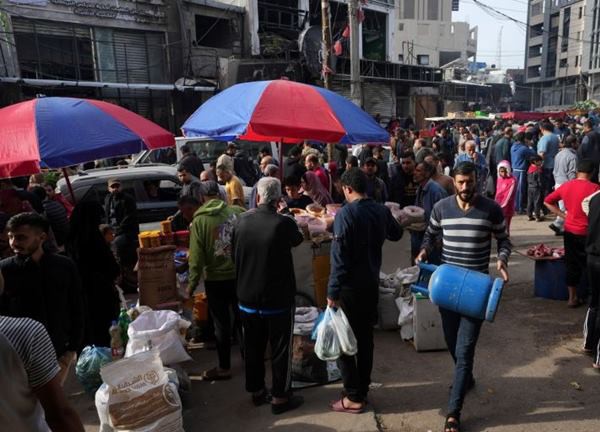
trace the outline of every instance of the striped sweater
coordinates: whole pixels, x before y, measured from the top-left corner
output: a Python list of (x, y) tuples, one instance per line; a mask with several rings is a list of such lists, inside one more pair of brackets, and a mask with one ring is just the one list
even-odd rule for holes
[(507, 262), (510, 255), (512, 246), (507, 234), (503, 215), (500, 206), (493, 200), (480, 196), (476, 197), (471, 208), (464, 212), (458, 205), (456, 196), (454, 195), (437, 202), (434, 206), (422, 245), (429, 255), (433, 249), (436, 241), (441, 235), (442, 243), (442, 262), (481, 272), (487, 273), (490, 259), (492, 233), (497, 240), (498, 259)]

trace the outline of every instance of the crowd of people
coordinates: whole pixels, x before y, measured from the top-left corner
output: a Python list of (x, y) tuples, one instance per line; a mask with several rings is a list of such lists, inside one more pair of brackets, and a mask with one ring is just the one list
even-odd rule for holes
[[(515, 214), (526, 214), (530, 221), (542, 222), (552, 213), (551, 232), (564, 238), (570, 308), (583, 302), (577, 288), (586, 272), (591, 282), (600, 276), (600, 196), (599, 191), (600, 137), (591, 118), (576, 122), (554, 121), (515, 123), (498, 121), (485, 128), (458, 122), (433, 124), (425, 133), (390, 123), (390, 146), (359, 145), (352, 149), (306, 142), (289, 149), (287, 156), (273, 155), (268, 147), (262, 148), (255, 162), (233, 142), (209, 168), (185, 145), (176, 170), (181, 186), (177, 212), (170, 219), (173, 231), (189, 230), (189, 295), (203, 279), (217, 347), (217, 365), (203, 372), (204, 380), (231, 379), (231, 338), (240, 341), (245, 367), (246, 387), (255, 406), (270, 403), (274, 415), (299, 407), (304, 400), (291, 392), (290, 357), (296, 287), (291, 249), (303, 241), (302, 235), (289, 209), (305, 209), (310, 205), (344, 204), (334, 220), (327, 305), (344, 310), (356, 337), (359, 354), (338, 359), (345, 391), (330, 407), (338, 412), (359, 413), (365, 409), (373, 362), (373, 327), (377, 314), (378, 286), (384, 240), (399, 241), (405, 229), (384, 204), (392, 202), (403, 208), (417, 206), (424, 211), (424, 223), (409, 226), (411, 262), (447, 263), (488, 273), (492, 236), (497, 240), (496, 269), (507, 282), (511, 220)], [(0, 179), (0, 267), (4, 288), (0, 301), (0, 343), (17, 346), (17, 355), (38, 359), (24, 369), (32, 393), (42, 402), (49, 425), (54, 417), (47, 410), (60, 409), (71, 421), (55, 430), (82, 430), (64, 400), (56, 395), (78, 353), (84, 345), (109, 346), (108, 328), (119, 312), (118, 286), (135, 288), (136, 245), (139, 228), (135, 199), (123, 191), (118, 175), (108, 181), (105, 202), (81, 201), (74, 205), (55, 192), (56, 185), (36, 175), (26, 181)], [(456, 368), (445, 425), (446, 432), (458, 432), (465, 393), (474, 386), (473, 367), (475, 349), (482, 321), (440, 308), (445, 339)], [(590, 305), (585, 321), (585, 350), (594, 356), (593, 366), (600, 369), (600, 321), (598, 289), (591, 283)], [(43, 342), (43, 357), (18, 337), (14, 343), (3, 329), (20, 327)], [(266, 388), (264, 359), (268, 344), (271, 350), (272, 390)], [(48, 408), (39, 389), (49, 385), (60, 406)], [(146, 188), (160, 194), (159, 186), (149, 183)], [(244, 185), (253, 188), (249, 198), (244, 194)]]

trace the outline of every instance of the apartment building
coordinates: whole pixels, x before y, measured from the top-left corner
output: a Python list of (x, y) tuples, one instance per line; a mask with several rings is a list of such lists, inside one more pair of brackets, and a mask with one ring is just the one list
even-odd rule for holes
[(458, 10), (459, 1), (437, 0), (398, 0), (397, 15), (397, 26), (394, 36), (394, 42), (391, 54), (393, 61), (398, 61), (405, 64), (414, 64), (426, 66), (441, 67), (459, 59), (465, 63), (476, 60), (478, 27), (471, 27), (467, 22), (452, 22), (452, 10)]
[[(584, 75), (589, 68), (589, 50), (586, 52), (586, 31), (589, 11), (585, 4), (590, 1), (582, 0), (529, 0), (525, 58), (526, 82), (532, 94), (532, 108), (569, 106), (585, 97)], [(588, 66), (584, 65), (587, 59)]]

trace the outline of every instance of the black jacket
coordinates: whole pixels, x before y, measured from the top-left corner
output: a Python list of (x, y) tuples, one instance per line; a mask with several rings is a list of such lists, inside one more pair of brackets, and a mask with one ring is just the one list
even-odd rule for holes
[(115, 194), (110, 193), (106, 195), (104, 208), (106, 217), (106, 223), (115, 229), (115, 236), (127, 234), (132, 235), (137, 235), (139, 231), (137, 216), (137, 209), (135, 200), (127, 194), (122, 192), (119, 192)]
[(285, 177), (288, 177), (292, 176), (299, 179), (303, 176), (307, 169), (301, 164), (299, 159), (295, 158), (288, 158), (285, 163), (284, 174)]
[(600, 194), (596, 194), (589, 202), (588, 229), (586, 240), (586, 251), (588, 255), (592, 255), (599, 259), (600, 255)]
[(5, 281), (5, 289), (0, 299), (0, 314), (15, 317), (27, 317), (41, 322), (48, 332), (59, 357), (67, 351), (77, 351), (81, 349), (84, 331), (84, 322), (81, 286), (77, 268), (72, 260), (60, 255), (45, 253), (38, 264), (29, 258), (14, 256), (0, 261), (0, 269)]
[(255, 309), (277, 309), (291, 307), (294, 303), (296, 285), (291, 248), (299, 245), (303, 240), (303, 236), (294, 220), (290, 217), (278, 214), (274, 208), (266, 205), (259, 205), (259, 207), (240, 215), (234, 228), (232, 238), (232, 257), (235, 263), (237, 276), (237, 294), (239, 303), (243, 306)]
[(202, 161), (194, 152), (183, 157), (179, 162), (179, 166), (185, 168), (189, 172), (195, 177), (199, 178), (202, 171), (204, 171), (204, 166)]

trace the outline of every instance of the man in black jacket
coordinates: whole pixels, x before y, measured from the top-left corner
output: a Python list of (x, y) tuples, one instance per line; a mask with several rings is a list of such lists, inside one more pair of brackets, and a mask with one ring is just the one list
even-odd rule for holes
[(600, 280), (600, 191), (585, 199), (583, 203), (584, 212), (588, 206), (588, 228), (586, 240), (588, 282), (590, 280), (591, 295), (591, 299), (584, 326), (584, 351), (589, 354), (593, 355), (593, 367), (600, 370), (600, 287), (597, 281)]
[(0, 299), (0, 315), (31, 318), (40, 322), (46, 327), (58, 356), (61, 369), (61, 378), (63, 382), (70, 365), (75, 360), (75, 353), (81, 349), (84, 331), (83, 301), (80, 282), (76, 266), (69, 258), (59, 255), (45, 252), (42, 246), (47, 237), (50, 223), (42, 216), (35, 213), (21, 213), (11, 218), (7, 224), (10, 246), (16, 255), (0, 261), (0, 270), (5, 281), (5, 289)]
[(121, 184), (120, 180), (113, 178), (108, 181), (109, 194), (105, 198), (105, 206), (106, 223), (113, 228), (115, 236), (112, 246), (118, 261), (121, 268), (121, 286), (124, 290), (131, 291), (135, 291), (137, 284), (133, 269), (137, 261), (137, 237), (139, 230), (136, 202), (132, 197), (121, 190)]
[(600, 164), (600, 134), (594, 130), (591, 120), (588, 120), (583, 123), (584, 136), (580, 145), (577, 151), (578, 155), (578, 160), (588, 159), (594, 161), (594, 171), (592, 174), (591, 181), (598, 183), (598, 176)]
[(267, 342), (271, 347), (272, 383), (272, 414), (279, 414), (296, 408), (303, 403), (302, 397), (291, 395), (290, 360), (291, 340), (294, 316), (294, 303), (296, 288), (291, 248), (299, 245), (304, 239), (293, 218), (278, 214), (277, 209), (281, 196), (281, 185), (278, 179), (266, 176), (257, 183), (258, 207), (241, 215), (238, 219), (232, 235), (232, 257), (235, 263), (237, 276), (237, 293), (244, 336), (244, 351), (246, 375), (246, 390), (252, 393), (252, 399), (255, 405), (260, 405), (268, 399), (268, 393), (265, 388), (265, 376), (264, 359)]

